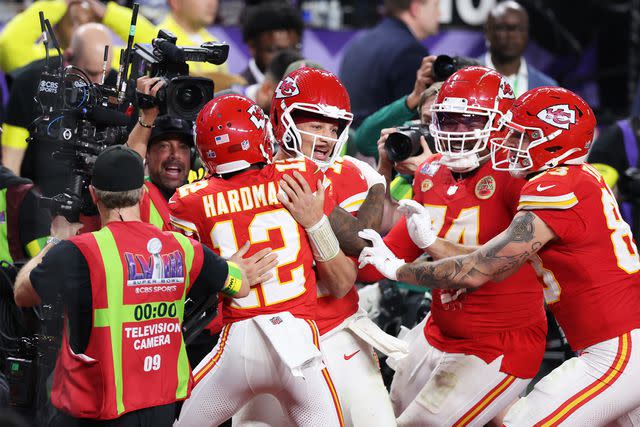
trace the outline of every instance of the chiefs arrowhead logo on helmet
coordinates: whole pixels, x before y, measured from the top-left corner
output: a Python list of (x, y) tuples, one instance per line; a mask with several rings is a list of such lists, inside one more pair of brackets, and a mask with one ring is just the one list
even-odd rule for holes
[(251, 122), (255, 125), (257, 129), (264, 129), (265, 124), (267, 120), (262, 109), (257, 105), (253, 105), (246, 111), (249, 113)]
[(515, 94), (511, 86), (508, 82), (504, 77), (502, 77), (499, 88), (499, 97), (509, 99), (515, 99)]
[(576, 115), (575, 110), (569, 108), (568, 104), (562, 104), (550, 106), (540, 111), (537, 115), (538, 118), (546, 123), (559, 128), (567, 130), (571, 124), (576, 124)]
[(297, 84), (295, 80), (291, 77), (287, 76), (279, 83), (275, 91), (275, 98), (278, 99), (291, 97), (299, 94), (300, 92)]

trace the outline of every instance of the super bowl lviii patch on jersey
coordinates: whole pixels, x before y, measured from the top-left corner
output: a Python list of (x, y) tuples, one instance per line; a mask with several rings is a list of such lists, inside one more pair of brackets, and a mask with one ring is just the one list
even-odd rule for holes
[(431, 163), (425, 163), (422, 167), (419, 173), (429, 176), (433, 177), (437, 172), (442, 164), (435, 162)]

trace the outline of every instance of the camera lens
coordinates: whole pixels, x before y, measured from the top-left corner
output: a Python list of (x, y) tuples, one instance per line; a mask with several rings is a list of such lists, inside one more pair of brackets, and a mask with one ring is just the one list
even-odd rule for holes
[(402, 161), (410, 157), (413, 150), (412, 142), (410, 136), (409, 136), (402, 132), (395, 132), (390, 134), (385, 144), (385, 149), (389, 158), (393, 162), (397, 162)]
[(190, 86), (185, 86), (178, 89), (176, 93), (176, 100), (180, 109), (187, 110), (192, 110), (200, 106), (203, 100), (203, 96), (202, 92), (198, 87)]
[(453, 58), (447, 55), (438, 55), (433, 64), (433, 71), (436, 81), (444, 81), (456, 71), (456, 67), (455, 62)]

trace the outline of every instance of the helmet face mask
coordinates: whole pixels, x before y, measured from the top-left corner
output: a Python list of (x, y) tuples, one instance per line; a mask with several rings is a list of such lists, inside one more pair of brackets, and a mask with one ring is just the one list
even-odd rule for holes
[(270, 123), (260, 107), (248, 98), (238, 95), (223, 95), (212, 100), (201, 110), (194, 125), (194, 131), (196, 147), (203, 162), (211, 173), (220, 175), (239, 171), (259, 163), (271, 163), (273, 151), (273, 137)]
[[(349, 128), (354, 116), (350, 111), (350, 101), (345, 88), (336, 76), (327, 71), (311, 68), (301, 68), (290, 73), (277, 86), (272, 103), (271, 118), (275, 133), (275, 138), (284, 150), (297, 156), (302, 156), (310, 159), (323, 169), (329, 167), (340, 153), (348, 138)], [(295, 121), (299, 115), (317, 117), (318, 122), (340, 122), (337, 138), (329, 137), (300, 129)], [(321, 158), (314, 156), (316, 146), (320, 140), (333, 144), (333, 148)], [(305, 141), (310, 141), (311, 146), (309, 151), (304, 149)]]
[[(530, 90), (521, 96), (502, 120), (509, 132), (505, 138), (493, 138), (491, 151), (494, 170), (507, 170), (517, 177), (555, 167), (562, 164), (582, 164), (586, 159), (593, 138), (596, 121), (591, 109), (585, 101), (575, 94), (565, 89), (553, 87), (542, 87)], [(506, 158), (500, 153), (506, 154)]]
[(488, 141), (500, 131), (502, 126), (499, 120), (511, 105), (514, 99), (514, 93), (505, 78), (498, 73), (485, 67), (476, 66), (462, 69), (453, 74), (443, 85), (434, 104), (431, 108), (433, 118), (430, 131), (434, 138), (436, 151), (443, 155), (441, 162), (455, 172), (468, 172), (478, 168), (483, 161), (488, 158)]
[[(281, 117), (285, 130), (281, 143), (287, 151), (293, 153), (297, 156), (303, 156), (315, 162), (320, 168), (326, 168), (332, 165), (334, 160), (340, 153), (348, 138), (349, 128), (353, 118), (352, 114), (341, 111), (332, 106), (297, 103), (293, 103), (285, 109)], [(316, 116), (316, 122), (327, 123), (338, 121), (340, 122), (338, 130), (337, 138), (330, 137), (322, 134), (304, 130), (295, 122), (300, 113), (306, 117)], [(318, 158), (314, 155), (316, 146), (319, 140), (325, 141), (332, 146), (326, 157), (322, 159)], [(309, 150), (305, 149), (306, 141), (309, 141), (310, 145)]]

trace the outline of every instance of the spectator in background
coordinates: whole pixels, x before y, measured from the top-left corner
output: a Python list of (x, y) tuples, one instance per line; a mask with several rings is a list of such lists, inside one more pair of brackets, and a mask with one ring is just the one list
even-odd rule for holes
[(298, 61), (304, 62), (303, 58), (299, 51), (290, 49), (286, 49), (276, 53), (266, 70), (263, 81), (256, 85), (257, 89), (254, 94), (256, 103), (267, 113), (270, 112), (271, 103), (276, 86), (287, 73), (286, 72), (291, 64)]
[[(426, 56), (413, 73), (413, 87), (406, 93), (389, 103), (383, 106), (365, 119), (349, 140), (349, 144), (355, 145), (358, 151), (365, 156), (373, 157), (378, 161), (378, 152), (376, 143), (382, 129), (394, 127), (413, 120), (419, 119), (421, 113), (419, 109), (421, 97), (424, 91), (434, 83), (433, 66), (436, 56)], [(425, 118), (430, 122), (430, 113), (427, 109)]]
[[(42, 191), (44, 196), (53, 196), (63, 191), (68, 181), (70, 174), (69, 168), (61, 162), (52, 160), (52, 154), (58, 147), (57, 141), (45, 140), (39, 137), (35, 143), (27, 144), (26, 140), (29, 136), (28, 126), (39, 116), (34, 99), (40, 78), (46, 64), (44, 59), (40, 59), (17, 71), (10, 91), (6, 121), (3, 125), (2, 150), (2, 163), (16, 174), (31, 179)], [(104, 45), (111, 45), (111, 35), (103, 24), (89, 23), (76, 28), (71, 39), (69, 46), (64, 52), (62, 60), (65, 65), (69, 64), (81, 68), (94, 83), (100, 82), (103, 65)], [(115, 84), (116, 73), (112, 70), (107, 77), (106, 83)], [(50, 59), (58, 64), (61, 58), (55, 57)]]
[(494, 69), (504, 75), (512, 86), (517, 98), (529, 89), (543, 86), (557, 86), (557, 82), (551, 78), (527, 63), (523, 55), (528, 43), (529, 21), (528, 13), (521, 5), (514, 1), (509, 0), (498, 4), (490, 11), (485, 26), (485, 35), (488, 52), (480, 59), (481, 64)]
[(358, 35), (348, 43), (340, 66), (339, 75), (350, 95), (354, 117), (353, 125), (357, 128), (367, 116), (382, 107), (411, 92), (415, 74), (425, 56), (429, 54), (428, 49), (420, 42), (438, 31), (439, 0), (385, 0), (385, 5), (388, 16), (375, 27)]
[[(269, 65), (279, 50), (288, 49), (299, 50), (302, 38), (303, 24), (300, 13), (287, 2), (272, 2), (247, 7), (241, 20), (243, 40), (247, 45), (252, 57), (247, 67), (241, 74), (249, 85), (260, 84), (264, 79)], [(254, 99), (248, 92), (250, 98)]]
[[(38, 43), (42, 35), (39, 18), (39, 12), (42, 11), (53, 27), (56, 38), (63, 50), (69, 47), (74, 29), (81, 25), (92, 21), (94, 17), (91, 12), (80, 1), (66, 2), (61, 0), (53, 1), (38, 1), (9, 21), (0, 34), (0, 69), (7, 74), (45, 56), (45, 51), (42, 44)], [(51, 54), (56, 54), (54, 49)]]
[[(156, 26), (142, 16), (138, 15), (135, 39), (135, 43), (150, 43), (157, 36), (160, 29), (168, 30), (177, 37), (177, 45), (198, 47), (205, 42), (214, 42), (218, 40), (205, 28), (214, 24), (218, 8), (218, 0), (167, 0), (171, 12)], [(131, 9), (119, 5), (115, 2), (111, 1), (105, 5), (98, 0), (84, 0), (89, 3), (97, 19), (113, 30), (123, 41), (128, 39)], [(229, 74), (226, 64), (217, 65), (204, 62), (188, 62), (190, 75), (211, 78), (215, 82), (217, 91), (233, 84), (244, 84), (245, 80), (236, 75)]]

